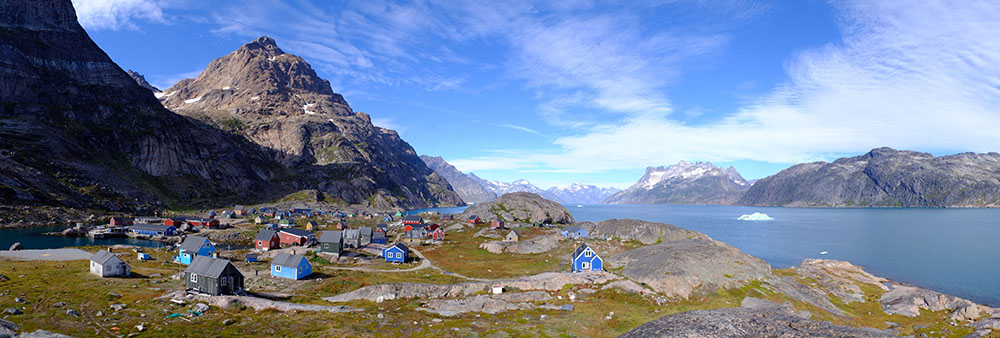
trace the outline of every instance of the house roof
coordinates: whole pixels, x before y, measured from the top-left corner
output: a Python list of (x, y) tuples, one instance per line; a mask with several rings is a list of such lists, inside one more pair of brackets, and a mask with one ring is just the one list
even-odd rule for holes
[(220, 277), (228, 265), (232, 265), (230, 261), (226, 259), (203, 256), (195, 256), (192, 262), (184, 271), (198, 275), (213, 277), (216, 278)]
[(343, 234), (344, 238), (359, 238), (361, 234), (360, 230), (358, 229), (344, 229)]
[(341, 231), (332, 230), (328, 230), (322, 232), (319, 238), (319, 242), (324, 243), (341, 243), (342, 241), (343, 235)]
[(160, 231), (164, 231), (164, 232), (170, 228), (176, 228), (172, 226), (165, 225), (159, 224), (136, 224), (131, 227), (134, 230), (145, 230)]
[(394, 248), (397, 248), (401, 250), (405, 253), (408, 252), (408, 247), (405, 245), (401, 243), (397, 243), (387, 248), (386, 249), (386, 250)]
[(277, 233), (276, 231), (269, 229), (261, 229), (257, 234), (255, 239), (258, 240), (270, 241)]
[(405, 216), (403, 219), (403, 221), (421, 221), (422, 219), (422, 217), (415, 215), (411, 216)]
[(100, 250), (93, 255), (90, 260), (99, 264), (103, 265), (110, 261), (114, 261), (125, 262), (112, 253), (104, 250)]
[(371, 237), (373, 232), (373, 229), (370, 227), (360, 227), (358, 229), (363, 237)]
[(190, 252), (197, 252), (208, 239), (206, 237), (198, 236), (187, 236), (181, 244), (180, 249)]
[(417, 238), (417, 239), (426, 237), (428, 232), (420, 231), (416, 229), (415, 230), (407, 231), (404, 233), (405, 238)]
[[(573, 253), (572, 258), (575, 259), (581, 255), (585, 250), (589, 248), (589, 247), (586, 243), (582, 243)], [(596, 252), (594, 254), (596, 257)]]
[(387, 229), (388, 229), (388, 224), (382, 223), (380, 223), (376, 225), (376, 228)]
[(305, 259), (303, 256), (295, 254), (295, 255), (287, 253), (283, 252), (279, 253), (272, 259), (271, 264), (280, 266), (289, 267), (297, 267), (302, 260)]
[(576, 226), (568, 226), (562, 229), (565, 231), (570, 232), (575, 232), (580, 230), (584, 230), (580, 227)]
[(289, 228), (287, 229), (283, 229), (279, 231), (284, 232), (295, 236), (302, 237), (307, 237), (314, 236), (314, 233), (306, 230), (293, 228)]
[(511, 230), (508, 234), (508, 236), (512, 234), (516, 235), (518, 237), (522, 236), (515, 230)]
[(468, 219), (475, 219), (480, 218), (476, 215), (470, 215)]
[(382, 232), (375, 232), (373, 236), (373, 238), (386, 238), (386, 235)]

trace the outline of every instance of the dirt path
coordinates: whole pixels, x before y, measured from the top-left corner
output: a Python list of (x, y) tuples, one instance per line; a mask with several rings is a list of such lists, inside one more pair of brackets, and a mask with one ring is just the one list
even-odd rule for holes
[(0, 251), (0, 257), (17, 260), (34, 261), (62, 261), (87, 260), (94, 254), (89, 252), (74, 248), (62, 248), (60, 249), (44, 249), (30, 250), (8, 251)]
[(421, 261), (420, 265), (412, 268), (404, 269), (377, 269), (365, 267), (331, 267), (325, 266), (321, 269), (358, 271), (369, 272), (411, 272), (431, 268), (439, 271), (445, 274), (472, 281), (489, 281), (489, 279), (474, 278), (451, 272), (444, 270), (436, 266), (419, 251), (413, 248), (410, 248)]

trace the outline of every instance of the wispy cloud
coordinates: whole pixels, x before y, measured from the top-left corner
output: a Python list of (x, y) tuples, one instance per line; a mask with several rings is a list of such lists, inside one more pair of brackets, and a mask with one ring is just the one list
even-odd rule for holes
[(191, 79), (195, 78), (200, 75), (203, 71), (203, 69), (200, 69), (191, 71), (177, 74), (167, 75), (156, 75), (149, 77), (151, 78), (150, 83), (162, 90), (166, 90), (178, 82), (185, 79)]
[(85, 28), (89, 30), (95, 30), (108, 29), (112, 30), (125, 29), (138, 29), (136, 21), (165, 22), (163, 11), (164, 1), (150, 0), (73, 0), (73, 4), (76, 10), (79, 22)]
[(544, 134), (540, 132), (530, 128), (522, 126), (510, 124), (503, 124), (500, 126), (516, 130), (534, 134), (538, 135), (545, 136)]
[(380, 127), (397, 131), (401, 131), (406, 129), (402, 125), (395, 123), (391, 118), (385, 117), (372, 117), (371, 120), (374, 125)]

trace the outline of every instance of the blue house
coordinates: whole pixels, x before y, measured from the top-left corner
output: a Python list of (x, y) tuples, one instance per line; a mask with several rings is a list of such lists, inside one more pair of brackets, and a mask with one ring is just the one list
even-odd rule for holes
[(599, 271), (603, 270), (603, 259), (598, 256), (585, 242), (573, 252), (572, 259), (572, 272), (591, 271)]
[(304, 278), (312, 274), (312, 267), (306, 258), (300, 255), (296, 255), (285, 253), (279, 253), (271, 260), (271, 275), (277, 277), (286, 278), (296, 280)]
[(385, 215), (385, 217), (383, 219), (384, 222), (393, 222), (393, 220), (394, 220), (392, 215)]
[(177, 231), (176, 227), (167, 225), (153, 224), (136, 224), (131, 227), (131, 231), (136, 234), (154, 236), (173, 236), (177, 234), (176, 231)]
[(587, 230), (577, 226), (568, 226), (563, 228), (561, 232), (562, 236), (569, 238), (588, 238), (589, 234)]
[(408, 247), (401, 243), (397, 243), (387, 248), (383, 249), (382, 254), (386, 262), (399, 263), (405, 263), (408, 258)]
[(212, 256), (215, 252), (215, 248), (212, 244), (206, 237), (198, 236), (189, 236), (184, 239), (181, 245), (177, 256), (174, 257), (174, 261), (180, 263), (190, 265), (195, 256)]

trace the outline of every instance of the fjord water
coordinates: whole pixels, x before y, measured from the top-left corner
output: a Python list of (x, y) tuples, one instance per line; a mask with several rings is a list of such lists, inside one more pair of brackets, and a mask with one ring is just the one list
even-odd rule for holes
[(87, 237), (71, 237), (49, 236), (43, 235), (43, 233), (50, 232), (59, 232), (69, 227), (69, 225), (60, 225), (58, 226), (30, 227), (0, 229), (0, 250), (6, 250), (14, 243), (20, 242), (25, 249), (45, 249), (92, 245), (109, 245), (124, 244), (141, 246), (146, 247), (161, 247), (165, 245), (161, 242), (129, 238), (120, 238), (94, 239)]
[[(683, 205), (566, 205), (576, 220), (596, 222), (613, 218), (629, 218), (666, 223), (705, 233), (717, 240), (731, 244), (744, 252), (765, 259), (775, 268), (785, 268), (796, 265), (805, 258), (816, 258), (844, 260), (863, 267), (875, 275), (961, 297), (992, 306), (1000, 306), (1000, 233), (1000, 209), (861, 209), (789, 208)], [(774, 221), (738, 221), (738, 216), (760, 212), (773, 217)], [(442, 212), (460, 212), (459, 208), (437, 209)]]

